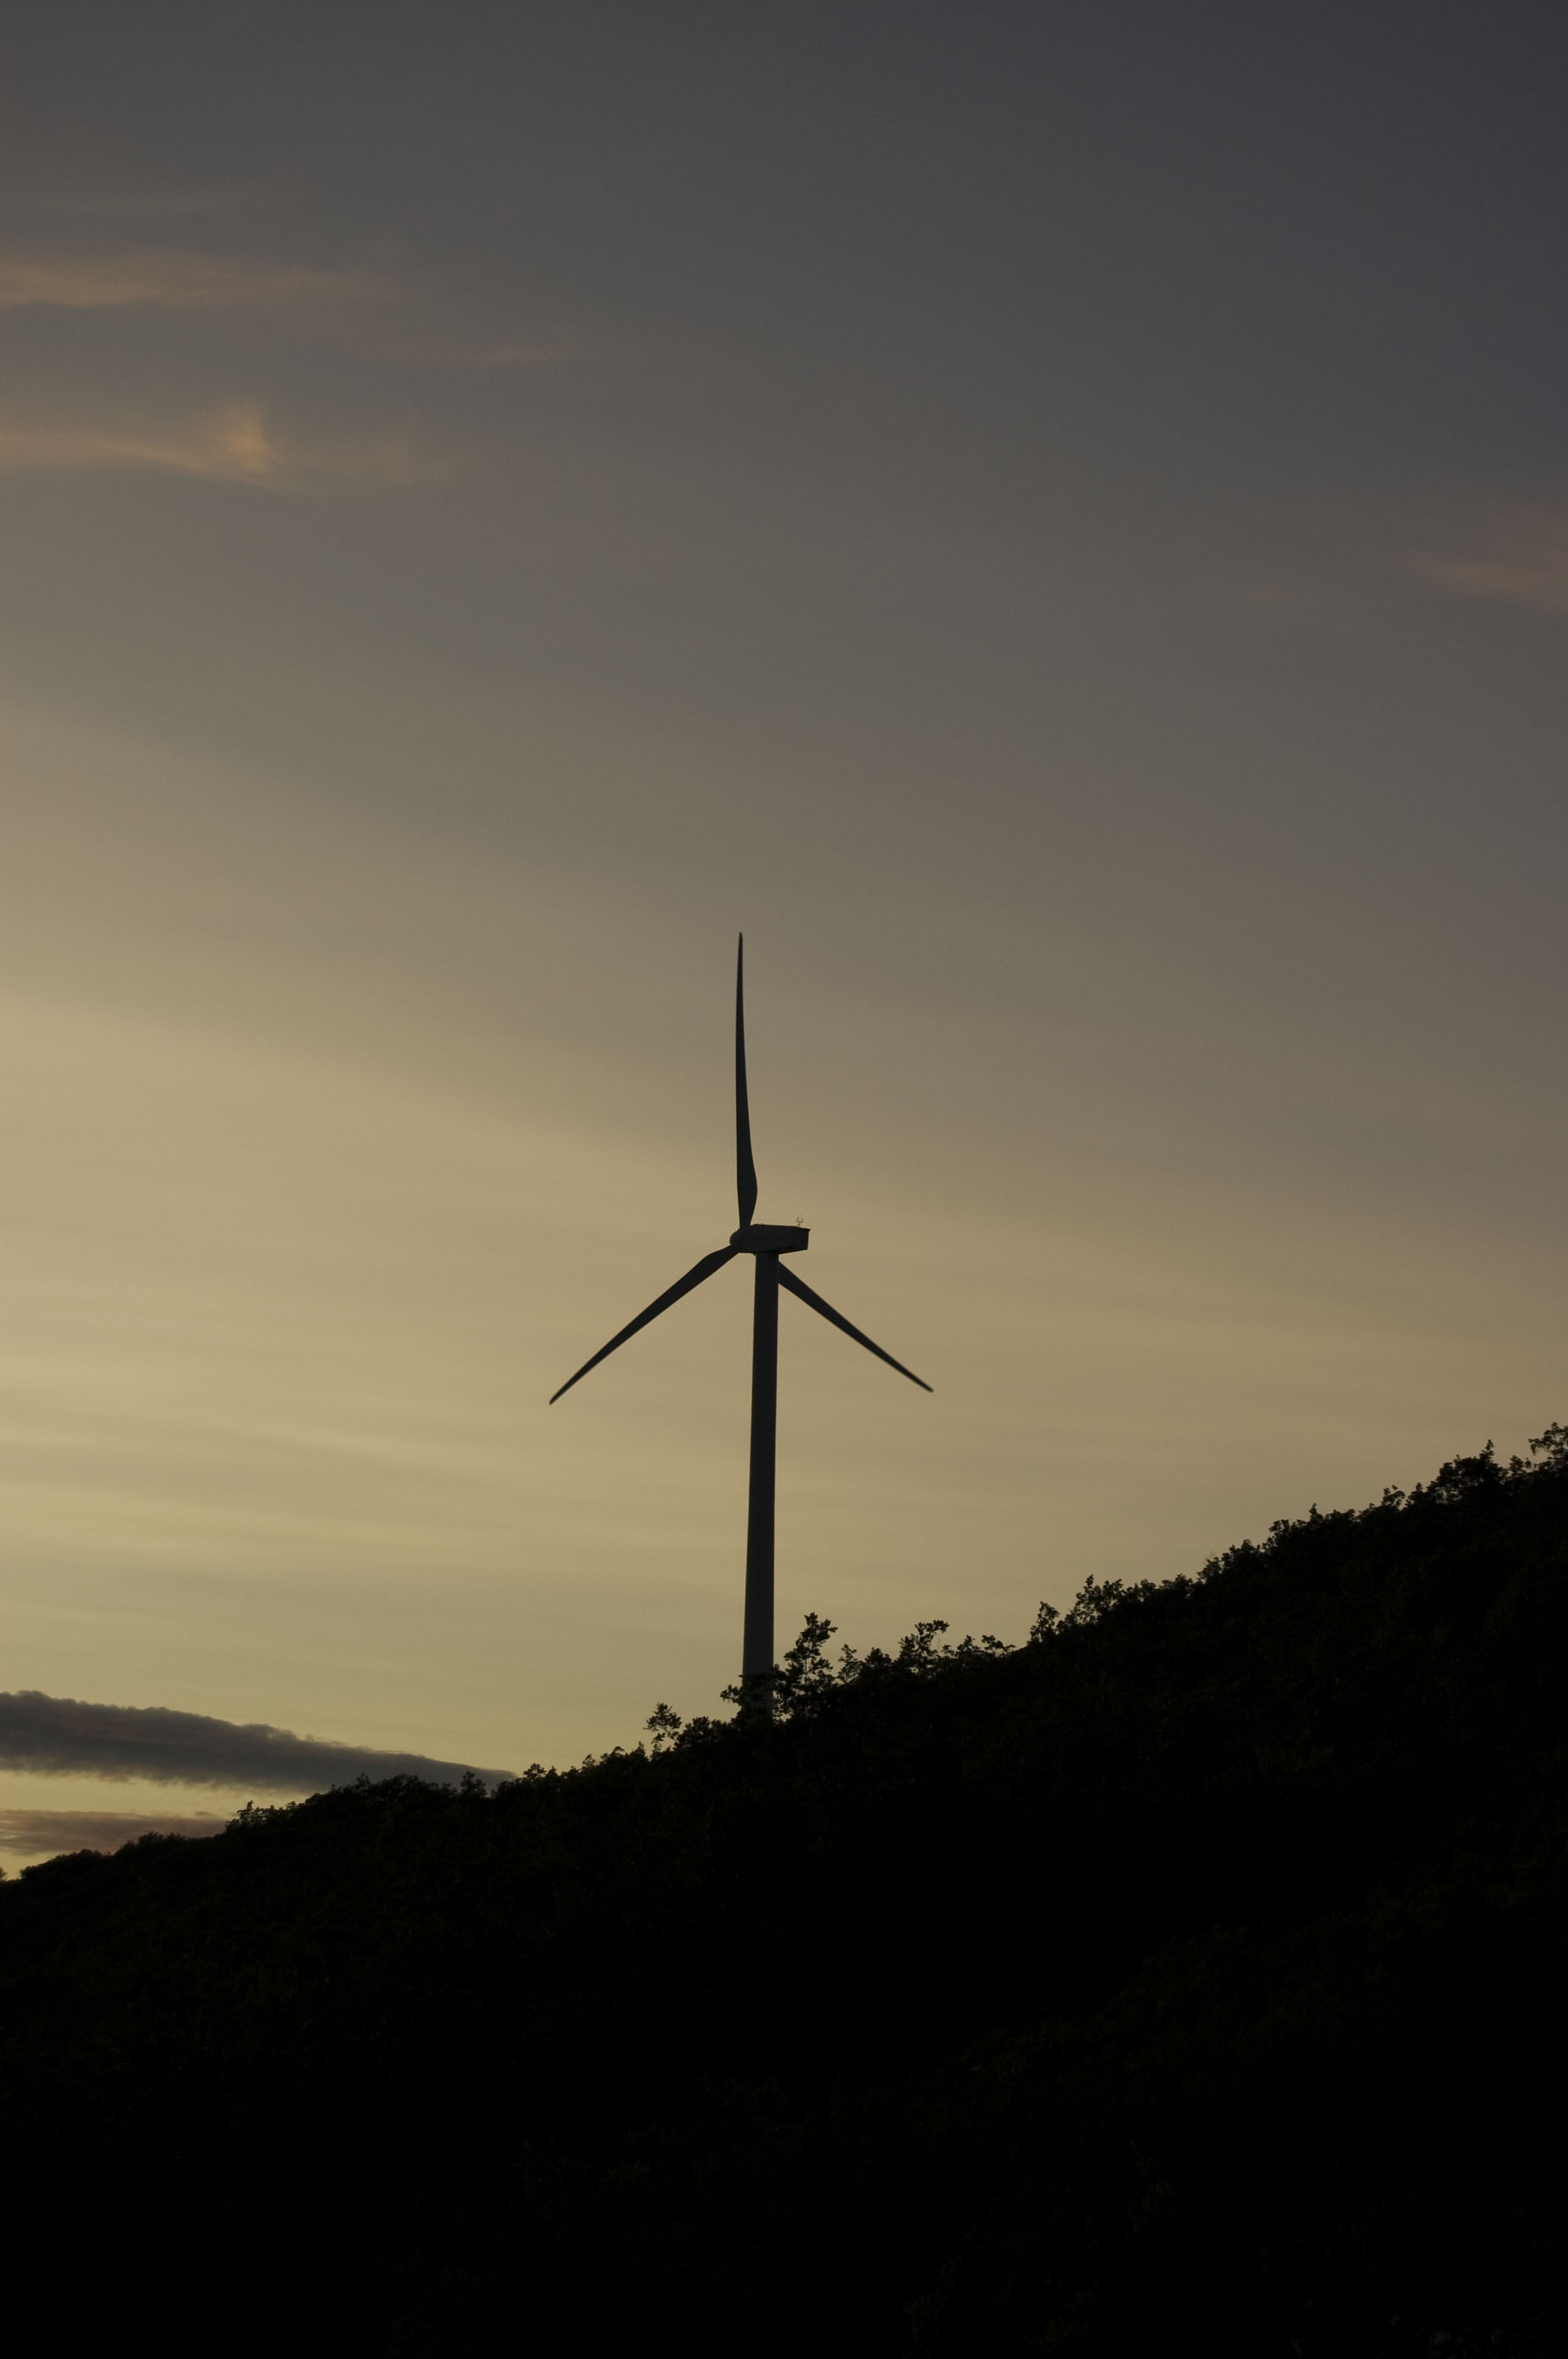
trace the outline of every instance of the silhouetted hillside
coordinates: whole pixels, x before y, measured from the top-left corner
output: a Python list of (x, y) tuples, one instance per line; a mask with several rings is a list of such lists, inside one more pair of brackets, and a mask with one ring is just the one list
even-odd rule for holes
[(65, 2349), (138, 2318), (178, 2345), (410, 2353), (851, 2349), (863, 2354), (1273, 2354), (1554, 2353), (1568, 2345), (1562, 2272), (1568, 1841), (1568, 1430), (1555, 1427), (1528, 1465), (1461, 1459), (1411, 1496), (1284, 1526), (1177, 1582), (1089, 1589), (1017, 1650), (918, 1631), (895, 1656), (829, 1663), (827, 1625), (812, 1623), (783, 1669), (777, 1723), (654, 1723), (655, 1747), (483, 1791), (393, 1779), (246, 1815), (211, 1843), (162, 1839), (52, 1862), (0, 1890), (0, 2023), (13, 2320)]

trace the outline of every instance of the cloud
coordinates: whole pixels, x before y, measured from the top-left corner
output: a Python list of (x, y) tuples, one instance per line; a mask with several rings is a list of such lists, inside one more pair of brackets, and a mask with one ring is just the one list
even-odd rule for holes
[(1552, 616), (1568, 616), (1568, 503), (1517, 504), (1469, 517), (1453, 529), (1448, 544), (1415, 550), (1410, 560), (1414, 571), (1432, 586), (1448, 593), (1504, 603)]
[[(53, 1775), (89, 1775), (113, 1781), (135, 1779), (301, 1794), (351, 1782), (362, 1775), (376, 1779), (406, 1775), (448, 1784), (460, 1778), (469, 1766), (299, 1736), (263, 1723), (242, 1724), (161, 1707), (141, 1708), (84, 1702), (28, 1690), (0, 1695), (0, 1768)], [(482, 1769), (477, 1773), (492, 1783), (509, 1773)]]
[(88, 192), (73, 187), (69, 192), (36, 192), (27, 201), (35, 211), (57, 217), (123, 221), (178, 219), (207, 216), (272, 204), (277, 201), (277, 187), (265, 179), (245, 181)]
[(579, 339), (555, 332), (522, 338), (454, 331), (440, 322), (439, 289), (384, 273), (270, 264), (174, 251), (146, 250), (103, 255), (46, 255), (0, 252), (0, 313), (51, 309), (85, 312), (181, 311), (224, 315), (282, 327), (285, 332), (347, 347), (373, 359), (481, 371), (546, 364), (579, 355)]
[(27, 1859), (81, 1850), (114, 1851), (150, 1832), (200, 1839), (220, 1833), (228, 1822), (223, 1812), (206, 1812), (187, 1816), (16, 1809), (0, 1810), (0, 1849)]
[(403, 291), (393, 280), (362, 272), (270, 265), (177, 252), (146, 251), (104, 256), (36, 256), (0, 254), (0, 311), (38, 307), (85, 310), (139, 308), (209, 310), (277, 310), (308, 305), (381, 304), (403, 299)]
[(412, 436), (402, 428), (329, 441), (280, 440), (254, 400), (229, 402), (174, 428), (0, 420), (0, 473), (65, 473), (119, 468), (147, 469), (232, 483), (303, 487), (352, 484), (398, 486), (429, 479), (436, 471), (416, 451)]
[(427, 365), (483, 371), (517, 367), (535, 367), (581, 358), (586, 348), (579, 340), (564, 335), (541, 341), (492, 343), (468, 341), (434, 331), (394, 334), (370, 332), (356, 339), (358, 348), (369, 356)]
[(133, 466), (237, 481), (264, 482), (282, 465), (282, 456), (270, 437), (258, 406), (248, 401), (226, 405), (184, 429), (174, 432), (63, 423), (8, 424), (0, 419), (0, 472), (53, 472)]

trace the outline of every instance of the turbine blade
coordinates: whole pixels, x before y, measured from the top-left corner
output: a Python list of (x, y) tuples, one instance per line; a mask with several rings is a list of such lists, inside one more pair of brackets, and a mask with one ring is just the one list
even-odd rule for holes
[(730, 1245), (705, 1256), (611, 1339), (573, 1375), (550, 1400), (552, 1406), (582, 1377), (643, 1327), (737, 1256), (738, 1248)]
[(751, 1225), (757, 1202), (758, 1186), (752, 1148), (746, 1064), (743, 1006), (743, 935), (738, 940), (736, 1016), (736, 1115), (739, 1226), (743, 1229)]
[(826, 1319), (876, 1356), (929, 1393), (934, 1389), (874, 1343), (816, 1294), (781, 1260), (778, 1271), (779, 1282)]

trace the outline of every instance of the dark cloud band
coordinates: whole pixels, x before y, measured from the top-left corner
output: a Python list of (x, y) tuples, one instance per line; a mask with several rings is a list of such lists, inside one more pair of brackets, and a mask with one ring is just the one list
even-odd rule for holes
[[(298, 1736), (264, 1723), (242, 1724), (161, 1707), (124, 1707), (54, 1698), (36, 1690), (0, 1694), (0, 1767), (56, 1775), (88, 1775), (116, 1781), (139, 1779), (299, 1794), (351, 1782), (362, 1775), (376, 1779), (406, 1775), (446, 1784), (460, 1778), (467, 1765)], [(481, 1769), (476, 1773), (492, 1783), (509, 1773)]]

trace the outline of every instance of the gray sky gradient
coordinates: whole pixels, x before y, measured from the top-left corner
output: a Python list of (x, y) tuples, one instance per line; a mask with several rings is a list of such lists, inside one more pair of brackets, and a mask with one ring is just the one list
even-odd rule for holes
[(0, 1381), (7, 1685), (335, 1729), (372, 1751), (562, 1760), (632, 1739), (655, 1699), (705, 1711), (735, 1669), (744, 1511), (745, 1288), (724, 1272), (546, 1413), (566, 1375), (730, 1227), (729, 961), (745, 928), (761, 1216), (812, 1223), (809, 1281), (936, 1386), (931, 1401), (786, 1308), (781, 1378), (780, 1619), (826, 1611), (860, 1645), (933, 1615), (1014, 1636), (1085, 1578), (1179, 1572), (1279, 1515), (1364, 1500), (1492, 1437), (1507, 1451), (1563, 1413), (1565, 633), (1568, 628), (1565, 20), (1517, 0), (1423, 12), (1344, 5), (534, 5), (56, 1), (0, 34), (0, 1082), (8, 1109)]

